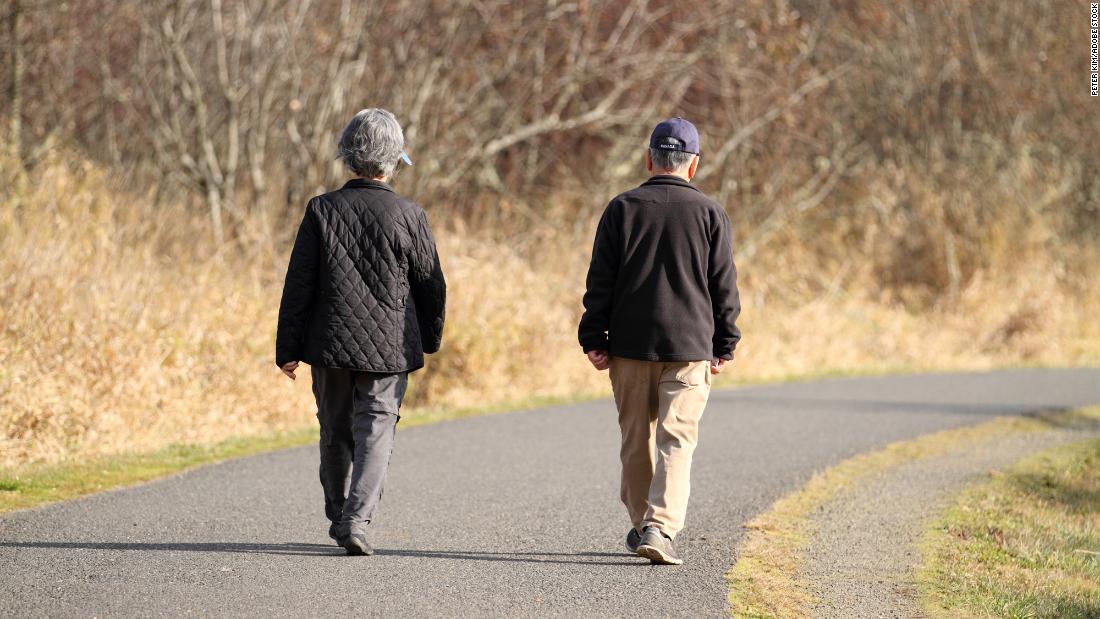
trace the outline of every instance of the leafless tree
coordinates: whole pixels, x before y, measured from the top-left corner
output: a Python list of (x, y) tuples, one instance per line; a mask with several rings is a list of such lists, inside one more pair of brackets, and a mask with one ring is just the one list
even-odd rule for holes
[(21, 0), (10, 0), (6, 24), (9, 49), (9, 81), (8, 85), (9, 99), (9, 132), (8, 145), (10, 158), (16, 162), (21, 162), (23, 94), (23, 86), (25, 71), (25, 58), (23, 44), (23, 8)]
[[(788, 230), (841, 210), (852, 217), (865, 201), (837, 198), (854, 193), (867, 162), (891, 162), (935, 152), (963, 158), (961, 147), (982, 134), (1007, 142), (1042, 134), (1059, 154), (1083, 169), (1071, 194), (1075, 216), (1096, 224), (1099, 159), (1083, 127), (1094, 125), (1084, 106), (1067, 104), (1074, 95), (1066, 72), (1077, 52), (1063, 38), (1072, 27), (1072, 9), (1049, 4), (1031, 6), (963, 0), (953, 3), (775, 0), (716, 3), (697, 0), (553, 0), (514, 3), (503, 0), (254, 0), (102, 1), (96, 0), (7, 0), (3, 11), (6, 150), (29, 167), (60, 144), (107, 163), (164, 195), (182, 195), (209, 214), (213, 235), (222, 241), (247, 233), (250, 209), (273, 214), (275, 226), (294, 218), (305, 197), (333, 186), (344, 173), (334, 159), (333, 136), (359, 107), (387, 106), (402, 120), (415, 165), (398, 176), (403, 188), (429, 204), (448, 204), (447, 214), (479, 227), (566, 226), (585, 228), (600, 206), (577, 196), (613, 192), (638, 175), (646, 129), (662, 116), (683, 115), (696, 121), (704, 135), (700, 184), (735, 211), (740, 233), (755, 239), (741, 246), (743, 259)], [(946, 219), (958, 228), (971, 221), (953, 206)]]

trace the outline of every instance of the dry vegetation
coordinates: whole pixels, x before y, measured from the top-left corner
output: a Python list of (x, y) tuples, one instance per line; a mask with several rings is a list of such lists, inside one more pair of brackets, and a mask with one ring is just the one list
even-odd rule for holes
[(1076, 35), (1086, 4), (754, 0), (670, 16), (671, 4), (654, 0), (564, 3), (358, 2), (312, 4), (304, 0), (157, 3), (7, 2), (3, 53), (10, 56), (0, 197), (0, 466), (265, 433), (309, 423), (312, 403), (307, 385), (283, 380), (272, 365), (273, 328), (287, 251), (305, 197), (341, 181), (330, 142), (346, 117), (364, 104), (391, 107), (405, 124), (416, 165), (397, 178), (398, 188), (426, 205), (437, 230), (451, 293), (443, 350), (415, 380), (408, 412), (604, 391), (606, 378), (587, 369), (574, 338), (592, 230), (606, 198), (642, 179), (639, 146), (653, 121), (677, 113), (696, 120), (704, 134), (701, 187), (727, 205), (734, 222), (743, 293), (745, 338), (734, 378), (752, 380), (831, 372), (1100, 363), (1100, 152), (1087, 142), (1100, 129), (1080, 73), (1085, 47)]
[[(180, 209), (157, 210), (146, 206), (147, 196), (121, 193), (100, 168), (44, 161), (18, 209), (4, 203), (0, 225), (0, 299), (0, 416), (2, 465), (58, 460), (66, 456), (153, 448), (176, 442), (211, 442), (231, 437), (298, 428), (311, 420), (312, 398), (307, 381), (291, 384), (272, 365), (274, 328), (286, 257), (269, 243), (248, 243), (245, 249), (216, 249), (210, 241), (206, 220)], [(540, 270), (508, 244), (445, 231), (438, 240), (451, 288), (445, 348), (415, 380), (409, 403), (412, 409), (500, 404), (540, 396), (593, 392), (604, 387), (605, 378), (588, 371), (575, 343), (575, 325), (586, 256), (580, 247), (557, 246), (539, 254), (551, 262)]]

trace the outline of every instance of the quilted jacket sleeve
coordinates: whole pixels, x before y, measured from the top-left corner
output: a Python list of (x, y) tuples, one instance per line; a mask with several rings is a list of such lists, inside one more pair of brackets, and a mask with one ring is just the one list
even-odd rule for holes
[(276, 364), (280, 366), (292, 361), (302, 360), (304, 342), (316, 297), (321, 244), (318, 227), (315, 201), (311, 201), (307, 207), (293, 247), (285, 280), (279, 312), (276, 342)]
[(434, 239), (424, 210), (417, 207), (410, 223), (410, 234), (412, 241), (409, 249), (410, 287), (417, 314), (424, 353), (436, 353), (440, 348), (445, 317), (446, 285)]

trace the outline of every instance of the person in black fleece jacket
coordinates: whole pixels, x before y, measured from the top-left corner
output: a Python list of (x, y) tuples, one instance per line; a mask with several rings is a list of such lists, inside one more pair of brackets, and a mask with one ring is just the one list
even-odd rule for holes
[(741, 334), (735, 323), (740, 311), (729, 216), (721, 206), (690, 184), (699, 163), (699, 137), (694, 125), (680, 117), (659, 123), (652, 133), (646, 159), (651, 178), (640, 186), (611, 199), (597, 227), (583, 303), (585, 310), (579, 325), (579, 343), (596, 370), (610, 369), (622, 434), (622, 499), (634, 524), (627, 537), (627, 548), (658, 563), (682, 563), (671, 541), (682, 527), (687, 505), (691, 456), (697, 441), (698, 422), (709, 395), (712, 374), (718, 374), (732, 358)]

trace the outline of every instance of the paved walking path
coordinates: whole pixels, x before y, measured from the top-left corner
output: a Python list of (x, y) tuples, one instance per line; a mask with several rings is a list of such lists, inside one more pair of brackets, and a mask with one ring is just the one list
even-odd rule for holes
[(369, 616), (724, 616), (727, 612), (725, 573), (734, 561), (742, 524), (823, 468), (855, 454), (938, 429), (976, 423), (995, 415), (1065, 408), (1100, 401), (1100, 370), (1024, 370), (979, 374), (952, 374), (823, 381), (715, 392), (704, 418), (695, 460), (691, 509), (678, 545), (688, 564), (680, 568), (652, 566), (620, 549), (628, 521), (618, 499), (618, 439), (613, 405), (608, 401), (442, 423), (399, 432), (388, 485), (374, 533), (380, 554), (369, 558), (348, 558), (327, 539), (314, 448), (294, 449), (211, 466), (149, 484), (0, 518), (0, 616), (330, 616), (343, 612)]

